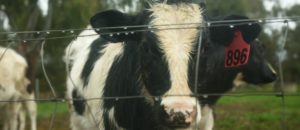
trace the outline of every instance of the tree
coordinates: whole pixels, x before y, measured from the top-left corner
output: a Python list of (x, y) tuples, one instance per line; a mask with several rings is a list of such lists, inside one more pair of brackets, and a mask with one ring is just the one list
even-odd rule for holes
[[(284, 49), (285, 52), (286, 50), (286, 54), (282, 63), (283, 75), (285, 82), (298, 82), (299, 84), (300, 74), (300, 60), (299, 62), (300, 48), (299, 41), (300, 41), (299, 37), (300, 33), (299, 28), (300, 30), (299, 24), (294, 22), (289, 22), (289, 25), (295, 25), (295, 27), (294, 28), (290, 26), (287, 28), (288, 27), (284, 26), (281, 28), (277, 26), (276, 29), (270, 30), (272, 31), (272, 35), (268, 35), (268, 42), (270, 42), (273, 49), (271, 54), (272, 54), (273, 62), (274, 63), (278, 64), (279, 60), (279, 58), (274, 56), (277, 54), (281, 51), (280, 48), (284, 41), (281, 40), (285, 38), (284, 34), (286, 29), (289, 29), (288, 30), (288, 35)], [(289, 17), (298, 16), (300, 15), (299, 10), (300, 5), (295, 5), (290, 8), (284, 8), (281, 6), (279, 1), (277, 1), (275, 5), (271, 11), (268, 14), (274, 17)], [(287, 24), (282, 23), (282, 25), (286, 25)], [(272, 56), (270, 55), (269, 55), (270, 58)], [(272, 25), (275, 26), (277, 25)]]
[[(287, 80), (290, 82), (298, 82), (299, 84), (300, 74), (300, 36), (299, 38), (300, 32), (300, 27), (299, 22), (289, 23), (291, 24), (295, 24), (295, 28), (290, 28), (288, 38), (286, 45), (286, 49), (288, 50), (287, 60), (284, 64), (284, 72), (286, 80)], [(286, 11), (286, 14), (289, 16), (299, 16), (300, 14), (300, 5), (295, 5)]]
[[(89, 0), (89, 2), (83, 1), (68, 1), (56, 0), (58, 1), (49, 0), (48, 6), (49, 6), (48, 12), (46, 16), (42, 16), (41, 11), (37, 4), (38, 0), (5, 0), (0, 2), (0, 5), (6, 7), (2, 11), (8, 16), (10, 23), (11, 27), (11, 31), (28, 31), (41, 30), (39, 31), (54, 29), (84, 28), (89, 22), (89, 18), (98, 10), (100, 5), (98, 0)], [(39, 72), (40, 66), (40, 61), (39, 57), (41, 46), (42, 40), (24, 40), (27, 39), (33, 39), (46, 37), (61, 36), (65, 36), (70, 34), (50, 33), (52, 34), (42, 33), (39, 34), (35, 33), (17, 33), (14, 37), (14, 39), (25, 39), (23, 40), (12, 40), (16, 43), (14, 47), (19, 52), (26, 57), (29, 65), (28, 74), (27, 74), (32, 83), (34, 83), (36, 76), (41, 75)], [(62, 51), (65, 46), (71, 39), (58, 39), (56, 40), (46, 40), (46, 57), (49, 62), (47, 66), (49, 70), (56, 70), (54, 71), (50, 71), (49, 76), (56, 82), (58, 86), (61, 86), (65, 77), (64, 73), (59, 74), (54, 72), (64, 72), (63, 62), (61, 61)], [(60, 79), (57, 83), (56, 79)], [(31, 84), (31, 88), (33, 88)]]
[(227, 1), (221, 0), (206, 0), (207, 10), (208, 15), (211, 16), (222, 16), (232, 14), (246, 15), (251, 18), (260, 18), (265, 16), (266, 15), (266, 11), (261, 0), (225, 0)]

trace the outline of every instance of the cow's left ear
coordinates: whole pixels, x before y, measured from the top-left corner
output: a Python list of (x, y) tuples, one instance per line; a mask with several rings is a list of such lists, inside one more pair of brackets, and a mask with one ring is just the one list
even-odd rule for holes
[(131, 16), (127, 14), (114, 10), (109, 10), (107, 11), (106, 11), (98, 13), (91, 18), (90, 20), (90, 24), (101, 37), (111, 42), (120, 42), (124, 41), (129, 38), (133, 35), (125, 32), (131, 30), (126, 28), (123, 26), (132, 26), (134, 22), (134, 16)]
[[(210, 37), (213, 42), (222, 43), (220, 44), (226, 45), (226, 46), (230, 44), (234, 37), (234, 35), (236, 31), (240, 31), (241, 32), (244, 39), (247, 43), (250, 43), (254, 41), (258, 36), (261, 30), (261, 28), (259, 24), (257, 22), (253, 21), (249, 21), (249, 18), (244, 16), (236, 15), (230, 15), (226, 17), (222, 20), (227, 20), (228, 22), (217, 23), (213, 23), (211, 27), (209, 29), (210, 33)], [(234, 21), (229, 21), (232, 20)]]

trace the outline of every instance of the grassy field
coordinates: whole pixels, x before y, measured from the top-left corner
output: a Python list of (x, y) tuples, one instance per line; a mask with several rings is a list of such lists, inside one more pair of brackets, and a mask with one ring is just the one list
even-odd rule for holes
[[(52, 115), (56, 115), (54, 117), (52, 128), (52, 130), (70, 130), (69, 127), (69, 116), (68, 107), (66, 103), (56, 103), (58, 104), (52, 103), (38, 103), (38, 118), (37, 122), (38, 126), (38, 130), (48, 130), (51, 124), (51, 119)], [(57, 105), (56, 109), (55, 109), (55, 105)], [(55, 114), (54, 112), (53, 114), (54, 110), (56, 110)]]
[(285, 97), (285, 104), (283, 107), (281, 98), (269, 96), (270, 97), (254, 96), (250, 97), (225, 97), (221, 99), (220, 103), (216, 106), (215, 110), (216, 114), (216, 123), (215, 130), (283, 130), (283, 126), (285, 128), (284, 130), (300, 130), (300, 97)]
[[(283, 108), (281, 97), (272, 96), (245, 96), (233, 97), (227, 96), (229, 97), (223, 97), (215, 107), (216, 118), (215, 125), (215, 130), (283, 130), (284, 126), (286, 128), (284, 130), (300, 130), (300, 96), (289, 97), (285, 97), (285, 104)], [(54, 103), (38, 103), (38, 130), (47, 130), (50, 125), (50, 118), (54, 109)], [(66, 103), (57, 103), (57, 110), (55, 116), (53, 130), (69, 130), (69, 117), (68, 109)], [(246, 91), (251, 91), (253, 90), (248, 88)], [(264, 88), (264, 91), (269, 91), (268, 89)]]

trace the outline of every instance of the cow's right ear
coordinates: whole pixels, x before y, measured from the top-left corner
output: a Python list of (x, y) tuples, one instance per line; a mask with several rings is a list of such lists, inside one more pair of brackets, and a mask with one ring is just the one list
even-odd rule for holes
[(108, 10), (110, 11), (106, 11), (98, 13), (91, 18), (90, 20), (90, 24), (101, 37), (111, 42), (121, 42), (126, 40), (129, 36), (122, 33), (120, 32), (129, 31), (121, 27), (124, 26), (131, 26), (133, 23), (133, 16), (131, 16), (115, 10)]
[(209, 28), (210, 34), (210, 39), (214, 42), (216, 42), (224, 45), (227, 46), (231, 43), (234, 37), (234, 35), (236, 31), (240, 31), (242, 34), (244, 40), (248, 43), (250, 43), (254, 41), (258, 36), (261, 30), (261, 29), (260, 25), (256, 22), (252, 21), (249, 21), (249, 18), (244, 16), (236, 15), (230, 15), (221, 20), (229, 21), (227, 22), (218, 23), (213, 23), (211, 27)]

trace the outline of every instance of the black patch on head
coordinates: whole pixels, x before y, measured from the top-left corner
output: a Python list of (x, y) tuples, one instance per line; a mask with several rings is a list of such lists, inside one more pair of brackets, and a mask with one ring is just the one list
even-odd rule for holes
[(88, 83), (91, 71), (93, 70), (95, 62), (100, 58), (102, 54), (99, 52), (102, 48), (103, 50), (103, 44), (104, 46), (107, 42), (100, 38), (97, 39), (92, 43), (90, 47), (90, 51), (88, 57), (88, 58), (81, 73), (81, 77), (83, 81), (84, 85), (83, 84), (84, 88)]
[[(210, 37), (213, 42), (220, 43), (220, 44), (228, 46), (232, 41), (234, 37), (235, 32), (237, 31), (241, 31), (242, 34), (244, 39), (247, 43), (250, 43), (254, 41), (260, 33), (261, 29), (260, 25), (256, 22), (255, 21), (251, 21), (251, 25), (248, 25), (249, 20), (247, 22), (239, 21), (234, 22), (230, 21), (231, 20), (248, 20), (250, 19), (248, 17), (237, 15), (230, 15), (220, 20), (229, 20), (228, 22), (217, 23), (213, 23), (217, 21), (215, 21), (212, 23), (210, 29), (209, 27), (210, 33)], [(235, 27), (230, 27), (230, 25), (232, 25)]]
[[(103, 97), (119, 97), (132, 96), (136, 96), (140, 95), (142, 87), (140, 79), (139, 80), (140, 74), (140, 68), (138, 58), (139, 60), (138, 49), (138, 43), (133, 41), (127, 41), (124, 45), (124, 50), (123, 54), (117, 57), (116, 58), (109, 71), (104, 88), (103, 93)], [(117, 100), (113, 99), (108, 99), (104, 100), (103, 105), (104, 109), (106, 110), (103, 115), (106, 128), (112, 128), (108, 125), (112, 125), (109, 120), (107, 112), (114, 107), (115, 111), (115, 118), (118, 123), (118, 125), (124, 128), (129, 129), (135, 130), (135, 128), (140, 127), (141, 122), (138, 120), (142, 118), (138, 116), (143, 116), (140, 112), (139, 104), (144, 100), (142, 98), (124, 99), (121, 98)]]
[(168, 65), (166, 61), (166, 59), (164, 59), (163, 53), (160, 49), (156, 43), (160, 43), (159, 42), (157, 38), (154, 34), (150, 33), (148, 33), (146, 38), (144, 42), (143, 40), (143, 45), (141, 51), (143, 51), (141, 54), (141, 61), (143, 80), (146, 87), (149, 93), (154, 96), (159, 96), (163, 95), (166, 91), (170, 89), (171, 85), (170, 75)]
[(85, 111), (85, 104), (86, 102), (84, 98), (82, 98), (84, 97), (80, 95), (76, 89), (75, 88), (72, 92), (73, 104), (75, 110), (77, 114), (82, 115), (83, 115), (83, 114)]

